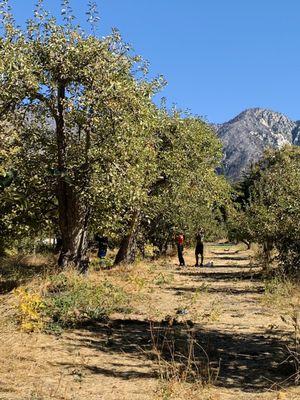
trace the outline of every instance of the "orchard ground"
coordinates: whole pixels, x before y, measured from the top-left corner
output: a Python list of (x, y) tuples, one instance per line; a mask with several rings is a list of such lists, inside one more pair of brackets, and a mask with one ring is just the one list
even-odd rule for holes
[[(124, 289), (131, 299), (131, 312), (111, 315), (107, 321), (88, 323), (81, 327), (65, 330), (58, 335), (39, 332), (26, 333), (21, 331), (15, 321), (15, 310), (16, 296), (13, 290), (14, 283), (2, 277), (0, 303), (0, 400), (46, 400), (50, 399), (73, 400), (153, 399), (250, 400), (273, 400), (278, 399), (295, 400), (300, 398), (300, 387), (295, 385), (291, 363), (287, 360), (289, 353), (288, 348), (292, 349), (295, 330), (294, 317), (299, 310), (300, 290), (292, 284), (279, 285), (274, 279), (266, 283), (261, 277), (261, 269), (255, 263), (252, 250), (245, 250), (245, 246), (220, 243), (206, 245), (205, 262), (213, 261), (213, 267), (195, 268), (193, 250), (187, 250), (185, 254), (187, 267), (179, 269), (176, 255), (154, 261), (143, 261), (132, 266), (108, 270), (93, 270), (86, 279), (95, 282), (108, 281)], [(170, 373), (171, 379), (165, 379), (166, 368), (173, 368), (172, 360), (160, 364), (154, 350), (155, 336), (159, 329), (176, 332), (175, 337), (193, 337), (202, 350), (206, 365), (205, 382), (199, 384), (196, 379), (176, 379), (175, 374)], [(31, 269), (41, 271), (41, 261), (33, 263), (26, 260)], [(26, 285), (34, 285), (34, 272), (33, 277)]]

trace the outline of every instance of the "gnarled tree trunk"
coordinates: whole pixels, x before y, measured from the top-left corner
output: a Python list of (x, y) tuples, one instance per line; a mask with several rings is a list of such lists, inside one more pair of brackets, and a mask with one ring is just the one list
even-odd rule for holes
[(137, 239), (138, 231), (140, 220), (140, 214), (137, 210), (133, 215), (131, 221), (130, 220), (129, 232), (122, 240), (117, 254), (115, 259), (114, 266), (122, 263), (129, 264), (134, 262), (136, 255)]
[[(63, 268), (69, 265), (75, 266), (81, 273), (87, 270), (89, 261), (87, 256), (88, 242), (87, 237), (89, 218), (89, 209), (85, 202), (79, 189), (73, 184), (66, 179), (65, 175), (67, 171), (67, 138), (65, 130), (64, 110), (65, 90), (64, 82), (60, 82), (57, 91), (57, 112), (55, 116), (56, 128), (57, 150), (57, 160), (59, 173), (57, 183), (57, 193), (59, 216), (59, 222), (61, 237), (61, 249), (58, 261), (59, 266)], [(87, 155), (89, 144), (89, 133), (87, 133), (86, 153)], [(86, 174), (85, 179), (88, 179)]]
[(58, 195), (59, 203), (59, 220), (62, 243), (58, 264), (63, 268), (69, 265), (73, 265), (81, 272), (86, 272), (89, 260), (87, 255), (88, 245), (87, 235), (88, 231), (89, 213), (88, 209), (81, 201), (76, 193), (74, 193), (74, 189), (68, 185), (64, 185), (63, 190), (59, 191)]

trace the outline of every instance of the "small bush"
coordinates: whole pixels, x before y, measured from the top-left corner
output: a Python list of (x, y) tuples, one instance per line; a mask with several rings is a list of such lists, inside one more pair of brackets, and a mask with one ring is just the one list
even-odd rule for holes
[(48, 296), (46, 303), (46, 311), (48, 316), (56, 323), (62, 326), (72, 326), (90, 320), (95, 320), (104, 319), (110, 314), (114, 312), (128, 312), (128, 298), (123, 290), (106, 281), (98, 285), (93, 284), (87, 281), (78, 275), (68, 279), (62, 274), (56, 278), (56, 282), (51, 286), (52, 295)]
[(265, 290), (264, 299), (263, 297), (264, 302), (271, 306), (283, 308), (281, 307), (289, 307), (292, 300), (295, 292), (297, 291), (295, 282), (283, 275), (276, 275), (275, 277), (269, 278), (264, 281)]
[(17, 298), (18, 305), (17, 307), (22, 329), (27, 331), (42, 330), (55, 330), (67, 327), (80, 325), (93, 320), (101, 320), (106, 319), (112, 312), (129, 312), (129, 300), (127, 295), (122, 289), (117, 287), (106, 281), (96, 284), (89, 281), (85, 278), (75, 273), (63, 273), (50, 277), (49, 282), (38, 290), (40, 292), (31, 292), (27, 289), (22, 288), (15, 291)]
[(40, 330), (44, 329), (44, 312), (46, 307), (45, 303), (43, 299), (39, 294), (30, 292), (28, 289), (23, 288), (19, 288), (14, 291), (17, 298), (17, 307), (19, 318), (20, 325), (22, 330), (28, 332)]

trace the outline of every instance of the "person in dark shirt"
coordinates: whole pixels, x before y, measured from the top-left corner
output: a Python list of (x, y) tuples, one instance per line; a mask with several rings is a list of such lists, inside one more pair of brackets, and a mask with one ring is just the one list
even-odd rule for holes
[(108, 238), (106, 237), (101, 236), (98, 234), (96, 234), (95, 237), (95, 241), (97, 242), (98, 246), (98, 256), (100, 259), (104, 259), (106, 256), (108, 248)]
[(177, 237), (177, 243), (178, 257), (180, 266), (185, 266), (185, 261), (183, 257), (183, 249), (184, 237), (183, 233), (180, 233)]
[(204, 256), (204, 233), (203, 229), (202, 229), (198, 231), (196, 235), (196, 241), (195, 254), (196, 262), (195, 266), (198, 267), (199, 265), (199, 253), (201, 257), (201, 261), (200, 266), (203, 266)]

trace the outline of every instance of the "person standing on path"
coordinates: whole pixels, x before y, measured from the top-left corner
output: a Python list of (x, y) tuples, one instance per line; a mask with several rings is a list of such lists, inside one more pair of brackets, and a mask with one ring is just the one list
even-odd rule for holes
[(178, 257), (180, 266), (185, 266), (185, 262), (183, 256), (183, 251), (184, 237), (183, 233), (180, 233), (177, 237), (177, 243)]
[(203, 267), (204, 257), (204, 233), (203, 229), (200, 229), (196, 235), (196, 243), (195, 254), (196, 262), (195, 266), (198, 267), (199, 265), (199, 253), (201, 257), (201, 261), (200, 266)]

